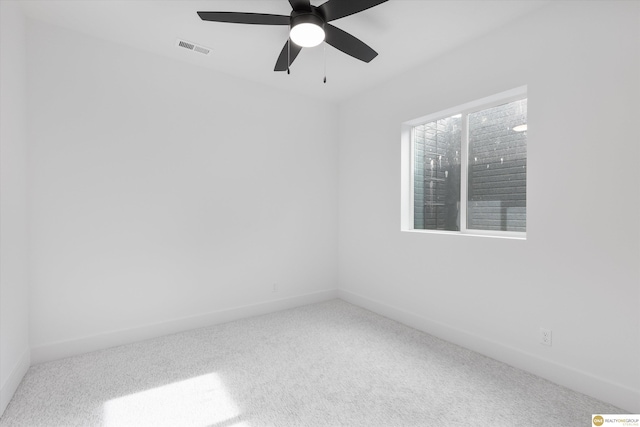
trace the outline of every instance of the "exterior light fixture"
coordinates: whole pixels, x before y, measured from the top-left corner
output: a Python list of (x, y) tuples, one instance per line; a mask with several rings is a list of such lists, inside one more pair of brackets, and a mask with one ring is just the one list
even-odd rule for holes
[(512, 128), (513, 131), (518, 132), (522, 132), (527, 131), (527, 124), (521, 124), (523, 125), (519, 125)]
[(292, 17), (291, 23), (290, 38), (297, 45), (303, 47), (313, 47), (318, 45), (324, 41), (325, 37), (325, 33), (323, 27), (325, 22), (320, 17), (312, 13), (304, 13)]

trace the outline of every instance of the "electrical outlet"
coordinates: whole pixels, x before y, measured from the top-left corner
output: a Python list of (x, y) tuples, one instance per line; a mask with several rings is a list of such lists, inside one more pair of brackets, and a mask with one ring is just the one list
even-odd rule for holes
[(539, 334), (540, 343), (544, 345), (551, 346), (552, 344), (552, 332), (550, 329), (540, 328), (540, 336)]
[(272, 292), (274, 293), (278, 292), (279, 288), (278, 290), (278, 285), (277, 283), (273, 283), (272, 288)]

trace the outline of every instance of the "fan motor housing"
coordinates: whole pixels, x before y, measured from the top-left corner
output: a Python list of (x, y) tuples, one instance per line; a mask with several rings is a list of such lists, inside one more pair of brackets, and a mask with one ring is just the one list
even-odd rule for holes
[(291, 13), (290, 28), (292, 28), (299, 24), (308, 23), (316, 25), (324, 29), (325, 20), (323, 18), (319, 13), (314, 10), (310, 11), (294, 11)]

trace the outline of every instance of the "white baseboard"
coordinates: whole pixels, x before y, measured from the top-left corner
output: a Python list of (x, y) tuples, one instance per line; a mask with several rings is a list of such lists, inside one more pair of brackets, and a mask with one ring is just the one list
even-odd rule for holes
[(338, 289), (331, 289), (275, 300), (217, 311), (124, 330), (120, 330), (107, 333), (39, 346), (31, 349), (31, 359), (33, 364), (41, 363), (144, 340), (171, 334), (228, 322), (244, 318), (265, 314), (296, 307), (325, 301), (338, 298)]
[(16, 391), (20, 383), (30, 367), (31, 360), (30, 359), (30, 353), (29, 349), (26, 349), (15, 365), (6, 381), (0, 388), (0, 416), (3, 414), (6, 408)]
[(534, 374), (560, 385), (611, 404), (632, 413), (640, 413), (640, 390), (635, 390), (629, 387), (609, 381), (586, 372), (542, 358), (538, 356), (517, 349), (450, 326), (346, 290), (339, 290), (339, 298), (437, 337), (477, 352), (512, 366)]

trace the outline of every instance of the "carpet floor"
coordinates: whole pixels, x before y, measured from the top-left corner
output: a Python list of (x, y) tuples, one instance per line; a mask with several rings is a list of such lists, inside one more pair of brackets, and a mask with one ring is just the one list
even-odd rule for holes
[(444, 341), (340, 300), (326, 302), (241, 320), (37, 365), (30, 368), (0, 421), (0, 426), (84, 426), (117, 427), (172, 426), (249, 427), (270, 426), (539, 426), (590, 426), (593, 413), (621, 413), (625, 411), (479, 354)]

